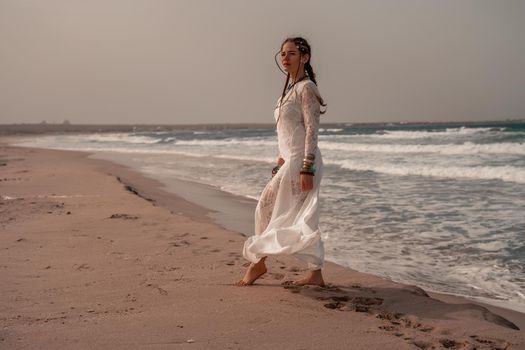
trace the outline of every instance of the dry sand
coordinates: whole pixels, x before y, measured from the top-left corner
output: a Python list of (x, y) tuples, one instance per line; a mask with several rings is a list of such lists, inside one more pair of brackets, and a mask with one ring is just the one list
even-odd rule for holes
[(337, 349), (525, 349), (525, 332), (517, 329), (525, 327), (524, 314), (471, 303), (459, 297), (444, 303), (437, 294), (430, 297), (420, 288), (400, 284), (328, 263), (324, 272), (328, 287), (289, 287), (280, 284), (304, 274), (304, 265), (289, 256), (268, 259), (269, 272), (252, 287), (238, 287), (231, 285), (242, 276), (246, 264), (240, 253), (245, 237), (220, 227), (209, 219), (207, 210), (162, 190), (160, 184), (128, 169), (105, 161), (87, 159), (86, 153), (18, 148), (0, 145), (0, 267), (2, 283), (0, 287), (0, 349)]

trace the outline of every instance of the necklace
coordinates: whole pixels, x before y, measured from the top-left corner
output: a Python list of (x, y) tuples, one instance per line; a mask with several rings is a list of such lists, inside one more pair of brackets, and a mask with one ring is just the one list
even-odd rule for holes
[(308, 76), (306, 75), (304, 76), (298, 80), (290, 84), (289, 85), (287, 88), (287, 92), (292, 89), (294, 85), (295, 85), (301, 81), (307, 78)]
[(298, 80), (292, 83), (288, 86), (286, 91), (287, 91), (285, 96), (282, 98), (280, 99), (278, 107), (278, 116), (275, 125), (276, 128), (279, 121), (281, 113), (281, 108), (282, 106), (288, 99), (284, 97), (291, 96), (291, 93), (289, 94), (290, 91), (295, 85), (308, 77), (306, 74), (305, 76), (304, 76)]

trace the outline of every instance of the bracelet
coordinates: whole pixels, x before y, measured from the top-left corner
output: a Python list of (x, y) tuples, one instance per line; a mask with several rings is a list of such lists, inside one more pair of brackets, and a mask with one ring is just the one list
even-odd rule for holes
[(272, 177), (276, 175), (280, 169), (280, 167), (282, 166), (279, 165), (275, 166), (272, 170)]
[(315, 158), (315, 154), (313, 153), (308, 153), (305, 158), (310, 160), (314, 160)]
[(302, 170), (301, 168), (300, 174), (311, 175), (315, 175), (316, 169), (314, 168), (306, 168), (308, 169), (303, 168)]
[(315, 154), (311, 153), (310, 153), (306, 155), (304, 159), (304, 161), (309, 161), (313, 162), (315, 159)]

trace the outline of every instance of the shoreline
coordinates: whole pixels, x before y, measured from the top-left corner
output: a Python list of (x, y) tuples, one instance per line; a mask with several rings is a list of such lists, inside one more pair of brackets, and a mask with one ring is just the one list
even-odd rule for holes
[[(364, 332), (356, 335), (363, 337), (364, 344), (375, 344), (370, 348), (384, 348), (384, 340), (394, 343), (389, 343), (391, 348), (395, 348), (401, 344), (404, 346), (413, 346), (407, 348), (421, 348), (416, 343), (418, 337), (423, 339), (422, 341), (432, 345), (432, 341), (444, 336), (442, 332), (438, 334), (437, 329), (443, 330), (445, 326), (442, 322), (448, 323), (452, 324), (456, 322), (467, 322), (462, 326), (468, 328), (467, 332), (477, 332), (482, 335), (474, 335), (477, 337), (487, 337), (490, 333), (499, 334), (498, 332), (504, 332), (499, 337), (505, 339), (513, 338), (514, 339), (508, 340), (509, 344), (525, 344), (523, 331), (510, 330), (506, 327), (500, 326), (506, 322), (502, 321), (501, 316), (515, 324), (523, 330), (525, 327), (525, 315), (517, 311), (503, 309), (490, 305), (486, 305), (465, 299), (461, 298), (452, 298), (447, 295), (439, 295), (439, 293), (429, 293), (432, 298), (425, 296), (425, 292), (418, 287), (404, 285), (383, 279), (375, 276), (357, 272), (345, 267), (328, 262), (326, 270), (328, 282), (336, 281), (337, 285), (334, 288), (326, 290), (318, 290), (315, 288), (306, 288), (288, 289), (280, 287), (280, 282), (283, 278), (283, 273), (275, 273), (269, 274), (268, 279), (262, 279), (253, 287), (243, 288), (227, 286), (221, 286), (221, 282), (226, 276), (230, 279), (240, 276), (245, 268), (240, 265), (244, 262), (237, 252), (236, 258), (231, 263), (226, 263), (226, 268), (216, 264), (217, 260), (215, 257), (209, 262), (214, 269), (218, 269), (216, 273), (229, 269), (229, 274), (223, 274), (221, 278), (209, 288), (212, 295), (216, 295), (218, 291), (226, 296), (234, 293), (243, 300), (248, 297), (247, 301), (253, 299), (262, 298), (267, 301), (266, 308), (263, 304), (258, 311), (263, 315), (277, 315), (281, 313), (283, 309), (291, 305), (301, 305), (300, 309), (294, 307), (290, 310), (305, 310), (306, 314), (303, 316), (308, 318), (307, 314), (312, 313), (313, 318), (326, 318), (328, 320), (333, 320), (334, 315), (352, 320), (355, 322), (360, 322), (368, 327), (373, 327), (383, 329), (379, 327), (388, 327), (380, 331), (384, 336), (376, 334), (371, 339), (363, 330), (358, 327), (358, 332), (362, 331)], [(187, 246), (201, 244), (207, 240), (217, 239), (216, 246), (227, 243), (232, 244), (236, 247), (244, 241), (244, 237), (230, 230), (215, 228), (216, 224), (208, 217), (210, 210), (201, 207), (182, 198), (176, 194), (166, 192), (161, 183), (148, 177), (143, 174), (115, 163), (108, 161), (90, 158), (88, 152), (64, 151), (41, 149), (22, 148), (7, 146), (0, 144), (3, 150), (7, 155), (5, 169), (16, 164), (17, 156), (21, 163), (26, 159), (33, 159), (33, 162), (41, 157), (49, 157), (51, 160), (56, 159), (65, 159), (77, 164), (85, 165), (95, 169), (99, 174), (101, 179), (106, 179), (111, 180), (113, 189), (117, 185), (121, 188), (115, 191), (120, 196), (124, 196), (132, 201), (128, 194), (132, 193), (135, 198), (132, 202), (136, 202), (136, 208), (142, 208), (137, 213), (138, 216), (142, 217), (143, 210), (155, 212), (163, 220), (174, 220), (194, 225), (197, 231), (201, 232), (216, 231), (216, 236), (207, 234), (208, 238), (203, 241), (197, 237), (195, 241), (190, 241), (190, 238), (184, 241), (191, 242)], [(382, 323), (385, 319), (378, 316), (387, 311), (391, 314), (393, 309), (410, 316), (397, 323), (407, 324), (411, 321), (411, 326), (403, 328), (403, 333), (407, 334), (413, 331), (415, 333), (409, 336), (410, 340), (405, 339), (395, 334), (396, 328), (402, 327), (395, 323), (386, 326)], [(339, 311), (347, 311), (343, 308), (350, 306), (346, 303), (352, 295), (358, 292), (368, 295), (364, 304), (367, 305), (367, 312), (340, 312), (330, 310), (331, 307)], [(291, 276), (302, 270), (300, 268), (295, 270), (287, 270), (285, 266), (294, 266), (297, 262), (289, 259), (271, 258), (271, 269), (276, 270), (275, 266), (281, 264), (282, 271), (287, 276)], [(179, 288), (185, 288), (170, 282), (163, 281), (168, 284), (154, 283), (150, 284), (150, 288), (154, 284), (158, 286), (161, 296), (171, 295), (171, 293), (180, 293)], [(161, 225), (159, 229), (143, 231), (150, 235), (157, 235), (161, 232), (171, 232), (170, 226), (165, 227)], [(91, 199), (84, 201), (83, 197), (78, 199), (68, 199), (72, 205), (89, 205)], [(414, 319), (417, 319), (419, 324), (432, 324), (432, 330), (422, 332), (421, 327), (415, 327)], [(200, 253), (200, 250), (195, 251), (190, 250), (182, 253), (187, 260), (195, 259), (194, 255)], [(329, 307), (313, 300), (332, 300)], [(342, 347), (343, 343), (339, 338), (338, 340), (332, 340), (332, 344)], [(460, 334), (454, 334), (453, 330), (447, 330), (449, 337), (460, 337)], [(59, 186), (56, 188), (68, 188), (69, 184), (55, 183), (54, 186)], [(17, 324), (13, 318), (9, 318), (10, 327), (16, 328)], [(453, 320), (446, 320), (450, 317), (445, 317), (444, 321), (440, 321), (444, 314), (454, 315)], [(21, 219), (19, 225), (26, 225), (30, 223), (32, 219), (26, 219), (25, 221)], [(276, 293), (281, 296), (281, 300), (287, 300), (284, 305), (280, 302), (276, 301)], [(341, 319), (335, 323), (328, 322), (323, 328), (340, 324)], [(191, 283), (188, 280), (189, 290), (193, 292), (190, 296), (194, 296), (195, 290)], [(13, 178), (26, 176), (25, 173), (17, 173), (16, 167), (14, 173), (21, 175), (13, 175)], [(182, 260), (179, 265), (184, 266), (180, 269), (191, 269), (191, 266), (186, 266)], [(286, 292), (288, 297), (290, 290), (292, 293), (291, 298), (285, 298), (281, 294)], [(2, 302), (3, 308), (7, 307), (5, 293)], [(244, 339), (239, 342), (245, 345), (249, 344), (248, 340)], [(4, 256), (3, 264), (7, 267), (9, 262)], [(193, 276), (202, 272), (193, 271), (193, 275), (188, 275), (184, 274), (184, 276)], [(201, 256), (198, 261), (200, 263), (208, 257)], [(65, 219), (61, 219), (55, 224), (60, 226)], [(446, 303), (440, 302), (442, 298), (451, 300)], [(264, 288), (267, 286), (278, 286), (281, 288)], [(194, 305), (199, 313), (204, 311), (199, 309), (198, 305)], [(487, 333), (480, 333), (481, 329), (488, 329)], [(82, 188), (82, 186), (71, 184), (71, 187)], [(376, 305), (379, 301), (373, 302), (381, 298), (380, 307)], [(32, 173), (28, 171), (28, 181), (31, 181), (30, 177)], [(37, 232), (41, 226), (31, 228)], [(11, 281), (21, 284), (16, 278)], [(20, 325), (21, 328), (28, 327), (27, 324)], [(314, 345), (308, 341), (306, 347)], [(237, 300), (230, 300), (231, 303), (240, 302)], [(5, 224), (9, 231), (10, 223)], [(271, 303), (277, 303), (274, 309)], [(250, 304), (249, 304), (250, 308), (258, 307)], [(231, 257), (235, 251), (234, 249), (229, 256)], [(519, 348), (512, 345), (508, 348)], [(129, 230), (136, 229), (132, 225)], [(134, 219), (124, 221), (134, 222)], [(269, 314), (267, 310), (274, 310)], [(15, 217), (18, 213), (12, 212)], [(187, 243), (179, 243), (179, 245), (184, 245)], [(151, 242), (144, 245), (157, 243)], [(14, 160), (10, 158), (14, 154)], [(17, 187), (19, 191), (23, 187)], [(387, 320), (391, 316), (385, 316)], [(34, 167), (40, 166), (35, 163)], [(282, 266), (281, 262), (287, 263)], [(343, 290), (346, 294), (342, 296)], [(205, 315), (202, 317), (207, 317), (211, 315)], [(166, 291), (165, 295), (161, 290)], [(225, 315), (221, 314), (224, 320)], [(56, 172), (60, 170), (58, 166)], [(144, 248), (140, 246), (140, 251)], [(54, 180), (50, 177), (49, 181)], [(215, 254), (221, 254), (219, 251)], [(314, 297), (310, 300), (308, 297)], [(17, 222), (18, 218), (13, 221)], [(196, 192), (192, 192), (194, 196)], [(157, 213), (161, 211), (161, 215)], [(144, 243), (148, 241), (140, 241)], [(235, 320), (230, 321), (235, 323)], [(255, 288), (258, 286), (262, 288)]]
[[(145, 193), (150, 197), (175, 195), (199, 207), (206, 212), (206, 216), (214, 223), (227, 230), (236, 232), (247, 238), (243, 232), (252, 232), (254, 225), (253, 215), (257, 201), (250, 198), (237, 195), (224, 191), (214, 186), (183, 179), (171, 178), (169, 185), (156, 179), (152, 179), (150, 174), (143, 173), (130, 167), (130, 163), (117, 160), (118, 154), (111, 152), (85, 152), (88, 158), (110, 162), (146, 178), (151, 179), (158, 184), (158, 191), (149, 194), (149, 190), (146, 186), (137, 187), (139, 193)], [(464, 303), (473, 303), (490, 309), (518, 320), (525, 316), (525, 312), (523, 312), (475, 298), (461, 295), (449, 294), (434, 290), (424, 289), (428, 294), (442, 301), (459, 304)], [(326, 261), (331, 263), (356, 272), (369, 274), (370, 273), (355, 270), (350, 267), (342, 265), (326, 259)], [(373, 275), (379, 278), (406, 285), (410, 284), (393, 280), (381, 276)], [(243, 218), (240, 223), (235, 221), (239, 216)], [(170, 203), (164, 203), (166, 207), (171, 210)], [(129, 183), (133, 184), (133, 177), (129, 177)], [(525, 330), (525, 322), (519, 326)], [(191, 215), (191, 212), (184, 212), (185, 215)], [(193, 219), (200, 219), (199, 215)], [(165, 192), (162, 196), (160, 192)], [(517, 317), (512, 314), (517, 313)]]
[[(167, 195), (174, 195), (183, 199), (201, 208), (206, 211), (209, 218), (215, 223), (228, 230), (236, 232), (247, 238), (242, 232), (246, 227), (249, 231), (253, 230), (253, 220), (246, 220), (242, 225), (236, 225), (232, 221), (241, 209), (245, 214), (247, 210), (252, 216), (257, 202), (248, 198), (232, 194), (213, 186), (185, 180), (177, 179), (171, 180), (180, 186), (167, 186), (163, 183), (154, 179), (159, 185), (158, 191), (168, 191)], [(425, 292), (439, 300), (458, 304), (473, 303), (487, 308), (515, 320), (519, 323), (520, 330), (525, 328), (525, 313), (501, 306), (495, 305), (464, 296), (444, 293), (425, 289)], [(93, 157), (94, 153), (86, 152), (88, 158), (106, 161), (124, 167), (137, 175), (151, 179), (148, 175), (130, 168), (126, 165), (106, 158), (97, 156)], [(151, 198), (156, 198), (155, 194), (149, 192), (150, 190), (144, 186), (140, 186), (135, 187), (140, 194), (144, 193)], [(360, 273), (368, 273), (355, 270), (349, 267), (327, 260), (326, 262)], [(222, 211), (226, 203), (231, 205), (233, 203), (235, 208), (232, 210)], [(129, 182), (133, 187), (134, 182), (140, 183), (132, 176), (128, 178)], [(380, 276), (374, 275), (375, 277), (402, 284), (409, 285), (404, 283), (391, 280)], [(168, 209), (171, 209), (168, 202), (166, 204)], [(183, 212), (184, 216), (192, 213)], [(524, 318), (523, 323), (521, 320), (522, 316)], [(207, 200), (212, 196), (212, 200)], [(241, 231), (236, 229), (241, 227)]]
[[(205, 211), (208, 218), (225, 229), (241, 233), (245, 232), (248, 233), (253, 231), (254, 223), (253, 215), (257, 202), (256, 200), (224, 191), (214, 186), (193, 181), (176, 178), (170, 176), (169, 179), (162, 179), (139, 171), (132, 167), (132, 162), (128, 159), (124, 160), (117, 152), (86, 152), (89, 159), (101, 160), (124, 167), (131, 172), (135, 172), (156, 182), (160, 191), (165, 193), (174, 195), (194, 204)], [(159, 191), (150, 196), (162, 196)], [(140, 192), (147, 192), (149, 188), (142, 188)], [(191, 215), (191, 213), (185, 212), (185, 214)]]

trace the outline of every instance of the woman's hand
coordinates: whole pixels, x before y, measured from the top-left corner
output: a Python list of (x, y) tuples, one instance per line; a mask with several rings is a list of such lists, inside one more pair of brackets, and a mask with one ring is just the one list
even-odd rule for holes
[(272, 178), (277, 174), (280, 168), (285, 162), (285, 160), (284, 159), (279, 157), (277, 161), (277, 165), (272, 169)]
[(304, 174), (300, 174), (301, 190), (301, 191), (306, 192), (304, 191), (309, 191), (313, 189), (313, 176), (311, 175)]

